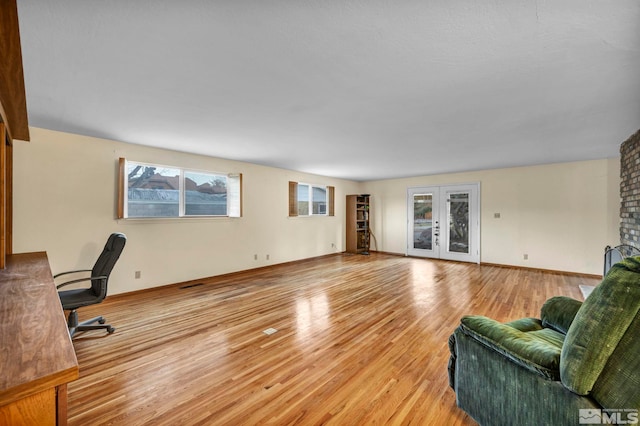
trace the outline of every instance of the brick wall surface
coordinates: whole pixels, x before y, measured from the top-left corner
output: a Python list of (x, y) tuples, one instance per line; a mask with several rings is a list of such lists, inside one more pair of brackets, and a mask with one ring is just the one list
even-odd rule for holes
[(640, 130), (622, 143), (620, 148), (621, 160), (621, 174), (620, 195), (621, 199), (620, 216), (620, 243), (634, 246), (640, 248)]

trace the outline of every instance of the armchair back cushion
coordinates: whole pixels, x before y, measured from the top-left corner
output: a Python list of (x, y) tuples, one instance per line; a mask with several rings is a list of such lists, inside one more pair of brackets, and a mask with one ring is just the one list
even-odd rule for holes
[[(560, 359), (560, 376), (563, 384), (572, 391), (580, 395), (592, 395), (604, 408), (638, 408), (640, 404), (639, 398), (640, 362), (637, 357), (640, 352), (640, 320), (638, 316), (640, 308), (640, 258), (630, 257), (613, 266), (609, 272), (582, 305), (567, 332)], [(621, 386), (628, 387), (629, 391), (625, 393)]]
[(591, 396), (605, 407), (615, 409), (635, 409), (640, 411), (640, 317), (636, 317), (610, 357), (594, 386)]

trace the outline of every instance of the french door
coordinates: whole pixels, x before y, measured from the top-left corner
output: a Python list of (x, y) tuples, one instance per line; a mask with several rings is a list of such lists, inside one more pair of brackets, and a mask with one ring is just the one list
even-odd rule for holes
[(479, 183), (472, 184), (408, 188), (408, 244), (407, 255), (480, 263), (480, 256)]

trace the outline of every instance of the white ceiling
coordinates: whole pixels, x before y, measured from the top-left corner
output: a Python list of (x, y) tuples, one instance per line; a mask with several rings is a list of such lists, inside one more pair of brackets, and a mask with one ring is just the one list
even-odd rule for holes
[(29, 121), (32, 126), (184, 151), (355, 180), (369, 180), (524, 165), (617, 157), (620, 143), (640, 128), (640, 1), (636, 0), (224, 0), (55, 0), (18, 0)]

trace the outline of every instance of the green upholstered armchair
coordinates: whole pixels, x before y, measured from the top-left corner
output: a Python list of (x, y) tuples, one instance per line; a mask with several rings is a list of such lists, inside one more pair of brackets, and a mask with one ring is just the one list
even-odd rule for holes
[(614, 265), (602, 281), (584, 302), (561, 296), (551, 298), (542, 306), (540, 319), (526, 318), (502, 324), (484, 316), (465, 316), (450, 338), (449, 381), (456, 394), (456, 404), (482, 425), (549, 425), (610, 424), (614, 422), (625, 424), (637, 424), (640, 404), (640, 257), (629, 257)]

